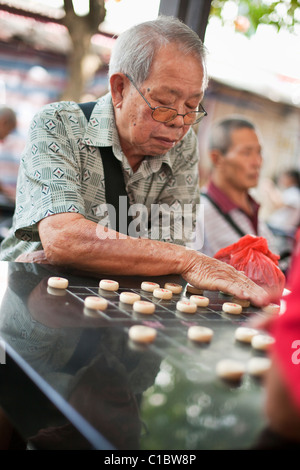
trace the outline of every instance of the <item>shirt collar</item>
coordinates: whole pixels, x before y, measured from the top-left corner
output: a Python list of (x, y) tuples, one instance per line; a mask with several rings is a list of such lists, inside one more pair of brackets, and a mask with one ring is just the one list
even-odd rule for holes
[(115, 125), (114, 112), (110, 93), (108, 93), (97, 100), (90, 117), (83, 139), (83, 143), (89, 146), (104, 147), (112, 146), (116, 140), (119, 142), (117, 130)]
[[(229, 213), (232, 209), (237, 209), (241, 210), (228, 196), (211, 181), (210, 181), (207, 188), (207, 194), (214, 200), (224, 213)], [(255, 216), (258, 213), (260, 205), (252, 198), (252, 196), (248, 194), (249, 199), (252, 205)]]

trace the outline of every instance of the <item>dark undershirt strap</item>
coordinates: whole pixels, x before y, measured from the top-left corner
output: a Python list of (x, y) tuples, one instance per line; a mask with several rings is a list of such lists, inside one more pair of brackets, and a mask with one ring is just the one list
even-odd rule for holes
[[(129, 207), (130, 207), (128, 195), (126, 190), (122, 168), (120, 161), (114, 155), (111, 147), (101, 147), (99, 149), (102, 160), (104, 171), (105, 187), (106, 203), (112, 205), (115, 209), (116, 219), (115, 223), (116, 227), (113, 226), (117, 232), (128, 234), (128, 226), (132, 219), (128, 214)], [(78, 103), (88, 121), (96, 102)], [(121, 209), (121, 215), (119, 210), (120, 201), (119, 196), (123, 196), (122, 201), (126, 202)], [(112, 224), (114, 225), (114, 219), (110, 216)]]

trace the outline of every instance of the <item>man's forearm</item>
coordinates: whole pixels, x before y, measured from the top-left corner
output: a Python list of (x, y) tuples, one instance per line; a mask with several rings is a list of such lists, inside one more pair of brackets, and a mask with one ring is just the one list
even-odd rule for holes
[(124, 236), (87, 220), (80, 216), (72, 218), (67, 224), (63, 223), (64, 215), (56, 215), (42, 221), (39, 226), (40, 235), (46, 256), (50, 263), (71, 266), (92, 272), (99, 272), (141, 275), (149, 275), (180, 274), (184, 269), (187, 252), (186, 248), (171, 244), (149, 239), (138, 239)]
[(116, 232), (109, 231), (77, 214), (59, 214), (42, 220), (39, 224), (40, 237), (49, 263), (71, 267), (92, 273), (102, 273), (124, 275), (155, 276), (173, 274), (179, 274), (188, 282), (203, 289), (224, 291), (241, 298), (248, 298), (254, 305), (264, 305), (270, 300), (266, 292), (243, 274), (224, 262), (206, 256), (196, 251), (180, 246), (154, 240), (132, 238), (121, 235), (118, 239)]

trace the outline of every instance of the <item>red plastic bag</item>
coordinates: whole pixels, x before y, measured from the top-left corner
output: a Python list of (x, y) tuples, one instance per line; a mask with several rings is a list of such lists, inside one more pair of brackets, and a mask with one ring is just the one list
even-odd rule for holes
[(266, 238), (249, 235), (244, 235), (239, 241), (220, 250), (214, 256), (215, 258), (233, 266), (239, 271), (243, 271), (251, 280), (265, 289), (270, 295), (273, 301), (277, 300), (281, 297), (285, 284), (285, 276), (278, 266), (278, 261), (280, 257), (269, 250)]

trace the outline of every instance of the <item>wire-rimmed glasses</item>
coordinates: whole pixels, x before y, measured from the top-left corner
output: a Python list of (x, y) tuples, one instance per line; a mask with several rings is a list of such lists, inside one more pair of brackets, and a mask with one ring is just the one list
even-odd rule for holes
[(178, 116), (182, 116), (185, 125), (193, 125), (200, 122), (207, 114), (200, 102), (198, 110), (188, 112), (184, 114), (179, 114), (176, 109), (166, 106), (162, 106), (152, 107), (148, 101), (142, 93), (137, 87), (132, 79), (129, 75), (125, 74), (126, 76), (152, 111), (151, 115), (154, 120), (158, 122), (167, 123), (173, 120)]

